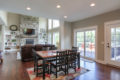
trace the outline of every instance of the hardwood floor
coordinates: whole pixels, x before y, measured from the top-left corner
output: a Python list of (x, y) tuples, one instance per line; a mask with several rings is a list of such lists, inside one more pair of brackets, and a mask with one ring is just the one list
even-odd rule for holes
[[(11, 54), (7, 54), (3, 56), (4, 59), (3, 64), (0, 64), (0, 80), (29, 80), (29, 77), (27, 73), (26, 69), (33, 66), (33, 62), (22, 62), (18, 60), (16, 60), (16, 54), (14, 53), (9, 53)], [(118, 68), (108, 66), (96, 63), (95, 62), (81, 61), (81, 66), (90, 70), (90, 71), (75, 78), (75, 80), (120, 80), (120, 69)]]
[(29, 80), (29, 77), (26, 71), (26, 68), (32, 67), (33, 66), (33, 62), (22, 62), (18, 60), (16, 60), (16, 53), (11, 53), (9, 54), (5, 54), (3, 57), (3, 64), (0, 64), (0, 80)]

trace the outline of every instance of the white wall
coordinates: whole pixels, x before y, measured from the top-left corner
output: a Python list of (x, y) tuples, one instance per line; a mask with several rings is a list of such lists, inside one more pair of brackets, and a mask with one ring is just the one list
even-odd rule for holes
[(64, 40), (64, 21), (60, 21), (60, 29), (59, 27), (60, 35), (60, 48), (63, 49), (64, 49), (64, 43), (65, 45)]
[(1, 22), (0, 20), (1, 23), (0, 24), (7, 26), (7, 12), (1, 11), (0, 12), (0, 16)]
[(4, 52), (4, 41), (5, 37), (4, 39), (4, 32), (5, 34), (4, 29), (5, 31), (5, 26), (4, 25), (0, 25), (0, 50), (3, 50)]
[(61, 45), (61, 49), (71, 49), (72, 46), (71, 41), (71, 33), (72, 35), (71, 31), (72, 33), (71, 28), (71, 24), (72, 23), (68, 22), (61, 21), (60, 35), (61, 40), (60, 38)]
[(42, 28), (46, 29), (47, 27), (47, 19), (45, 18), (39, 18), (39, 27)]
[(71, 23), (69, 22), (64, 22), (64, 49), (71, 49), (72, 47), (72, 43), (71, 45), (72, 41), (71, 38), (72, 40), (71, 36), (72, 36)]
[(0, 41), (1, 41), (0, 46), (1, 44), (0, 48), (4, 51), (4, 40), (5, 40), (4, 36), (5, 32), (4, 34), (5, 27), (9, 24), (7, 24), (7, 12), (1, 11), (0, 12), (0, 26), (1, 28), (0, 33), (1, 31), (0, 36), (1, 34)]
[(9, 31), (10, 26), (13, 25), (17, 25), (18, 29), (20, 25), (20, 15), (19, 14), (9, 13), (8, 13), (7, 17), (8, 27), (7, 27)]

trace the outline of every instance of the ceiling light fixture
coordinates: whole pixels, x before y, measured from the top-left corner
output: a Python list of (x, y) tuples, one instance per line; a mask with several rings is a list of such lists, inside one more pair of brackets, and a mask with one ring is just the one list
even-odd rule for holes
[(65, 20), (67, 17), (68, 16), (64, 16)]
[(90, 6), (93, 7), (95, 6), (95, 3), (91, 3)]
[(61, 8), (61, 5), (58, 5), (55, 7), (60, 8)]
[(29, 7), (25, 8), (28, 10), (31, 10), (31, 8)]

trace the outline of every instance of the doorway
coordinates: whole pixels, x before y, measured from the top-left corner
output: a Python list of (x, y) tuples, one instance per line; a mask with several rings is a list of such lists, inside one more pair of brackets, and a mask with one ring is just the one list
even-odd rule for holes
[(96, 58), (96, 28), (85, 28), (87, 29), (82, 29), (78, 30), (75, 32), (76, 34), (75, 33), (76, 37), (76, 47), (77, 45), (79, 52), (80, 50), (81, 57), (92, 60), (95, 60)]
[(108, 65), (109, 64), (117, 66), (120, 66), (120, 21), (116, 21), (114, 22), (110, 22), (105, 24), (105, 33), (106, 31), (105, 36), (105, 59)]

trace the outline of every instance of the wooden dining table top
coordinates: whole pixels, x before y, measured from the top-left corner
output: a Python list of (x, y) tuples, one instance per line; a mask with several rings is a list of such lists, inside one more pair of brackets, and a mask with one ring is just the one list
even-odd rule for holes
[(55, 57), (57, 53), (57, 50), (51, 50), (49, 51), (36, 51), (37, 55), (41, 56), (39, 57), (46, 58)]
[[(60, 51), (58, 50), (52, 50), (48, 51), (36, 51), (37, 55), (38, 55), (43, 58), (47, 58), (56, 57), (57, 51)], [(79, 51), (76, 53), (81, 53)], [(61, 49), (61, 51), (62, 51), (62, 50)]]

